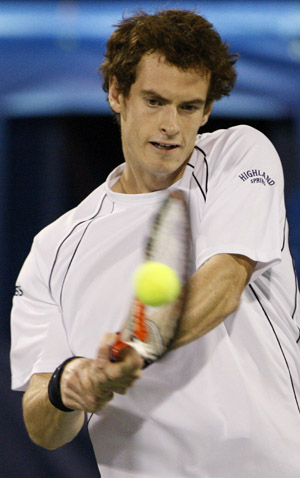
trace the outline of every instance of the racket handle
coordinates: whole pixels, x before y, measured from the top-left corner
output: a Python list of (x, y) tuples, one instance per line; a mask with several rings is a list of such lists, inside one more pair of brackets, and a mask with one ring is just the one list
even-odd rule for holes
[(130, 348), (130, 345), (129, 345), (121, 340), (122, 339), (118, 339), (115, 343), (116, 344), (112, 345), (110, 352), (110, 361), (113, 362), (117, 362), (122, 360), (123, 358), (125, 349)]
[[(122, 360), (123, 358), (124, 352), (127, 348), (131, 348), (131, 346), (121, 340), (117, 340), (110, 350), (110, 361), (113, 362), (118, 362)], [(144, 369), (153, 363), (153, 360), (143, 358), (144, 362), (142, 369)]]

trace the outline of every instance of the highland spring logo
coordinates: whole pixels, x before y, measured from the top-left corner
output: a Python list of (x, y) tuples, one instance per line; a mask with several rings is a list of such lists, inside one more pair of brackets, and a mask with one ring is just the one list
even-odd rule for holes
[(246, 181), (250, 179), (251, 184), (252, 183), (260, 183), (264, 185), (269, 184), (267, 185), (272, 186), (276, 183), (275, 182), (270, 176), (263, 171), (262, 172), (258, 169), (251, 169), (253, 170), (249, 170), (245, 171), (239, 175), (239, 177), (242, 181)]

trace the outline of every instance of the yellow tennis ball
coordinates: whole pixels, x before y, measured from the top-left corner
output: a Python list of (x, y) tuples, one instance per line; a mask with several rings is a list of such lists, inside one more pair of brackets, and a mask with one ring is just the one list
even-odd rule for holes
[(152, 261), (148, 261), (137, 268), (134, 278), (134, 287), (137, 298), (142, 302), (148, 305), (154, 306), (158, 306), (171, 303), (178, 298), (181, 290), (181, 282), (176, 272), (170, 267), (163, 263)]

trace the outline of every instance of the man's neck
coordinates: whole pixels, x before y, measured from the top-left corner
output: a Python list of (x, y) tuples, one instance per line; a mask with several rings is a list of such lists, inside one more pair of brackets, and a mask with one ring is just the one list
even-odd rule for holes
[(112, 191), (119, 193), (126, 194), (136, 194), (149, 193), (165, 189), (169, 187), (181, 178), (183, 174), (184, 170), (177, 172), (177, 174), (165, 176), (158, 176), (149, 175), (149, 177), (137, 178), (134, 174), (130, 174), (130, 172), (126, 167), (121, 176), (117, 181), (112, 187)]

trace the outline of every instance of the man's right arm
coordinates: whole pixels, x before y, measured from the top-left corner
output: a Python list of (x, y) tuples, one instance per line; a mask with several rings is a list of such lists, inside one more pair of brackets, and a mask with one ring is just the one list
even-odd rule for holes
[(25, 424), (30, 438), (37, 444), (48, 449), (55, 449), (73, 440), (83, 426), (85, 412), (97, 412), (103, 409), (112, 398), (114, 393), (124, 394), (140, 375), (140, 370), (143, 365), (143, 359), (132, 349), (128, 349), (124, 358), (121, 362), (113, 363), (109, 361), (110, 344), (114, 342), (116, 338), (115, 334), (107, 334), (99, 350), (97, 359), (77, 358), (68, 363), (63, 372), (60, 383), (61, 395), (64, 405), (75, 411), (69, 412), (60, 411), (52, 405), (48, 397), (48, 386), (51, 375), (47, 373), (33, 375), (28, 389), (25, 393), (23, 399), (23, 412)]

